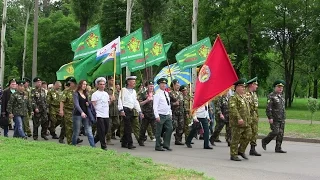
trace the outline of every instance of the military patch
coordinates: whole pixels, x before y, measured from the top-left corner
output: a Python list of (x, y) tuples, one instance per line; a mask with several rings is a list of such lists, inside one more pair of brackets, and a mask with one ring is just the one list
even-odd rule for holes
[(205, 65), (203, 65), (199, 73), (199, 80), (202, 84), (203, 83), (209, 80), (211, 75), (211, 72), (209, 66)]

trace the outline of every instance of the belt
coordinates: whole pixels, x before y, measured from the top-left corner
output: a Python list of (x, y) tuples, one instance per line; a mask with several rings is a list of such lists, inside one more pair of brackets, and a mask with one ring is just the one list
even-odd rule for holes
[(127, 107), (124, 107), (124, 109), (128, 110), (133, 111), (133, 107), (132, 109)]

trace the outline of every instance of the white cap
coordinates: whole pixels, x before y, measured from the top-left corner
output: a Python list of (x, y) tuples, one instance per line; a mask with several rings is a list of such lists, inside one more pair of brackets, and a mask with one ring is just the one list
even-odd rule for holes
[(125, 78), (127, 79), (125, 80), (134, 80), (138, 78), (135, 76), (129, 76)]
[(104, 81), (106, 84), (106, 78), (102, 77), (100, 77), (95, 80), (95, 84), (98, 84), (99, 81)]

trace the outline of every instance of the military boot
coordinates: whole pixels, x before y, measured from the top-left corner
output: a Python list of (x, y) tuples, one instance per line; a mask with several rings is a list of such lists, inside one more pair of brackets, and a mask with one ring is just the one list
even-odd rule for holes
[(266, 149), (266, 145), (267, 145), (264, 141), (264, 139), (262, 139), (262, 147), (265, 151)]
[(280, 146), (280, 148), (276, 147), (275, 150), (276, 153), (287, 153), (285, 150), (284, 152)]
[(257, 151), (256, 153), (255, 146), (253, 145), (251, 145), (251, 149), (249, 154), (252, 156), (261, 156), (261, 153), (260, 155)]
[(238, 152), (238, 156), (239, 155), (243, 158), (247, 160), (250, 159), (244, 154), (246, 153), (242, 153)]
[(230, 160), (237, 161), (241, 161), (241, 159), (237, 156), (232, 156), (231, 155)]

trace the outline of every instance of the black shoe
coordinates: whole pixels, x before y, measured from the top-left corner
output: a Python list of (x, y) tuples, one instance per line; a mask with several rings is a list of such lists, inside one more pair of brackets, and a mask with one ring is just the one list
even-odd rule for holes
[(77, 144), (79, 144), (83, 142), (83, 140), (78, 138), (77, 140)]
[(59, 139), (59, 143), (64, 144), (65, 143), (63, 139)]
[(208, 146), (209, 147), (204, 147), (204, 149), (214, 149), (212, 147)]
[(46, 137), (48, 136), (41, 136), (43, 139), (47, 141), (48, 140), (50, 140)]
[(261, 156), (261, 153), (260, 155), (257, 151), (256, 153), (255, 146), (251, 145), (251, 149), (249, 153), (249, 155), (254, 156)]
[(30, 137), (33, 135), (29, 134), (26, 136)]
[(184, 145), (184, 143), (177, 141), (176, 140), (175, 145)]
[(277, 153), (286, 153), (288, 152), (281, 150), (283, 149), (278, 149), (274, 151)]
[(214, 142), (218, 142), (221, 143), (221, 140), (217, 139), (219, 140), (214, 140)]
[(247, 160), (250, 159), (243, 153), (238, 152), (238, 156), (239, 155), (243, 158)]
[(128, 144), (128, 149), (135, 149), (136, 147), (137, 146), (129, 145)]
[(232, 156), (231, 155), (230, 160), (237, 161), (241, 161), (241, 159), (237, 156)]
[(33, 138), (36, 142), (38, 139), (38, 137), (33, 137)]
[(213, 136), (211, 136), (209, 140), (209, 141), (211, 144), (211, 145), (215, 146)]
[(194, 142), (189, 143), (192, 144), (194, 144)]
[(147, 136), (145, 136), (143, 140), (144, 141), (148, 140), (147, 139)]
[(165, 151), (165, 149), (161, 148), (157, 149), (159, 148), (156, 148), (155, 151)]
[(53, 134), (52, 139), (58, 139), (60, 138), (56, 135), (54, 135)]
[(138, 144), (139, 142), (139, 146), (145, 146), (143, 141), (139, 141)]
[(172, 149), (168, 147), (162, 147), (168, 151), (172, 151)]
[(266, 149), (266, 145), (267, 145), (262, 138), (262, 147), (265, 151)]
[(192, 145), (188, 143), (185, 143), (188, 148), (192, 148)]
[(126, 144), (122, 144), (121, 147), (124, 148), (128, 148), (128, 145)]
[(200, 135), (199, 140), (203, 140), (204, 139), (202, 135), (201, 137)]
[(226, 142), (228, 143), (228, 147), (230, 147), (231, 143), (230, 142)]
[(102, 148), (102, 150), (107, 151), (107, 148)]

